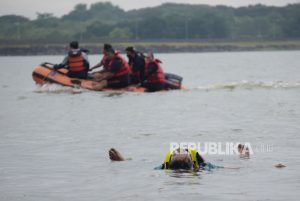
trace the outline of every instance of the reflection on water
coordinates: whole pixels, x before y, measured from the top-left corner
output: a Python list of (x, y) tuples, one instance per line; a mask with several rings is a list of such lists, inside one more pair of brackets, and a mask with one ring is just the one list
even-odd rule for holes
[(197, 171), (191, 170), (164, 170), (166, 174), (170, 175), (171, 177), (180, 178), (188, 178), (196, 176), (200, 176), (200, 172), (204, 171), (202, 170)]
[[(124, 94), (126, 92), (104, 92), (105, 96), (104, 94), (104, 97), (109, 97), (107, 98), (114, 97), (118, 97)], [(102, 92), (97, 92), (100, 93)]]
[(165, 174), (166, 175), (174, 179), (169, 180), (165, 182), (164, 183), (165, 186), (170, 186), (168, 187), (175, 186), (187, 186), (198, 185), (202, 185), (203, 183), (203, 182), (201, 183), (202, 176), (203, 172), (200, 170), (201, 171), (187, 170), (163, 170)]

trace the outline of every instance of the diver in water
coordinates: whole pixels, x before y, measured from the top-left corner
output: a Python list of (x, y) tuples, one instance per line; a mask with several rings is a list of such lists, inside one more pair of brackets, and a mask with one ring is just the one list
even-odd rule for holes
[(67, 76), (71, 77), (72, 78), (79, 78), (83, 79), (87, 78), (89, 69), (89, 63), (87, 55), (87, 50), (80, 49), (79, 47), (79, 43), (76, 41), (72, 41), (69, 45), (69, 49), (68, 54), (64, 59), (62, 63), (54, 65), (52, 69), (57, 70), (61, 68), (66, 68), (69, 70), (67, 74)]
[[(217, 166), (205, 161), (201, 155), (194, 149), (181, 149), (179, 148), (173, 151), (168, 151), (166, 154), (165, 159), (163, 164), (155, 168), (156, 169), (161, 169), (182, 170), (196, 170), (194, 171), (203, 170), (210, 170), (216, 168), (238, 169), (240, 168), (236, 167), (231, 167)], [(110, 160), (115, 161), (123, 161), (127, 160), (120, 152), (113, 148), (112, 147), (109, 151), (109, 156)]]

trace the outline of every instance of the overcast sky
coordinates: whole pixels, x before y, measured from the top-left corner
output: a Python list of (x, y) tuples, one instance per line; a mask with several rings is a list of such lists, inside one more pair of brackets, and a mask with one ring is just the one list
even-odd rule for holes
[(152, 7), (168, 2), (198, 4), (221, 5), (225, 5), (237, 7), (251, 4), (251, 5), (260, 3), (267, 5), (283, 6), (292, 3), (300, 3), (300, 0), (0, 0), (0, 16), (10, 14), (22, 15), (31, 18), (35, 18), (37, 12), (44, 13), (52, 13), (56, 16), (59, 17), (69, 12), (73, 9), (76, 4), (81, 3), (89, 4), (102, 1), (109, 1), (123, 9), (128, 10), (146, 7)]

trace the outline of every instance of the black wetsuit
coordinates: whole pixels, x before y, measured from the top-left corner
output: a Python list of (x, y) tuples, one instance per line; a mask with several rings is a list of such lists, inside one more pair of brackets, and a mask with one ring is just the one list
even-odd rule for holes
[(129, 57), (129, 59), (128, 64), (132, 66), (131, 83), (136, 84), (142, 83), (145, 79), (144, 71), (145, 67), (145, 61), (144, 57), (141, 53), (137, 52), (134, 57)]

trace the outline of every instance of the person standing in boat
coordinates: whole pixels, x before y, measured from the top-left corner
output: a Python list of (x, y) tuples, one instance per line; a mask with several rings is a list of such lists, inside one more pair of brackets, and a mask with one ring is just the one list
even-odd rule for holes
[(116, 89), (126, 87), (130, 84), (130, 75), (131, 71), (129, 66), (126, 60), (120, 55), (119, 51), (116, 51), (112, 48), (105, 48), (103, 49), (104, 55), (101, 63), (103, 63), (103, 70), (99, 73), (94, 74), (93, 79), (99, 83), (94, 86), (94, 90), (101, 90), (106, 87)]
[(57, 64), (53, 66), (54, 70), (57, 70), (61, 68), (66, 68), (69, 70), (67, 74), (69, 77), (73, 78), (77, 78), (86, 79), (88, 74), (89, 68), (89, 63), (88, 58), (86, 53), (79, 48), (79, 43), (76, 41), (72, 41), (69, 45), (69, 50), (68, 54), (64, 59), (62, 63), (58, 64)]
[(155, 59), (153, 53), (148, 53), (150, 54), (146, 54), (145, 59), (146, 59), (145, 70), (145, 80), (142, 84), (142, 86), (146, 88), (148, 92), (154, 92), (162, 90), (164, 90), (165, 86), (165, 76), (162, 68), (160, 64), (162, 63), (159, 59)]
[(145, 78), (144, 72), (145, 66), (145, 58), (143, 54), (137, 51), (132, 47), (128, 47), (126, 48), (126, 52), (128, 59), (128, 64), (130, 65), (132, 73), (131, 76), (131, 83), (134, 84), (141, 84), (144, 82)]

